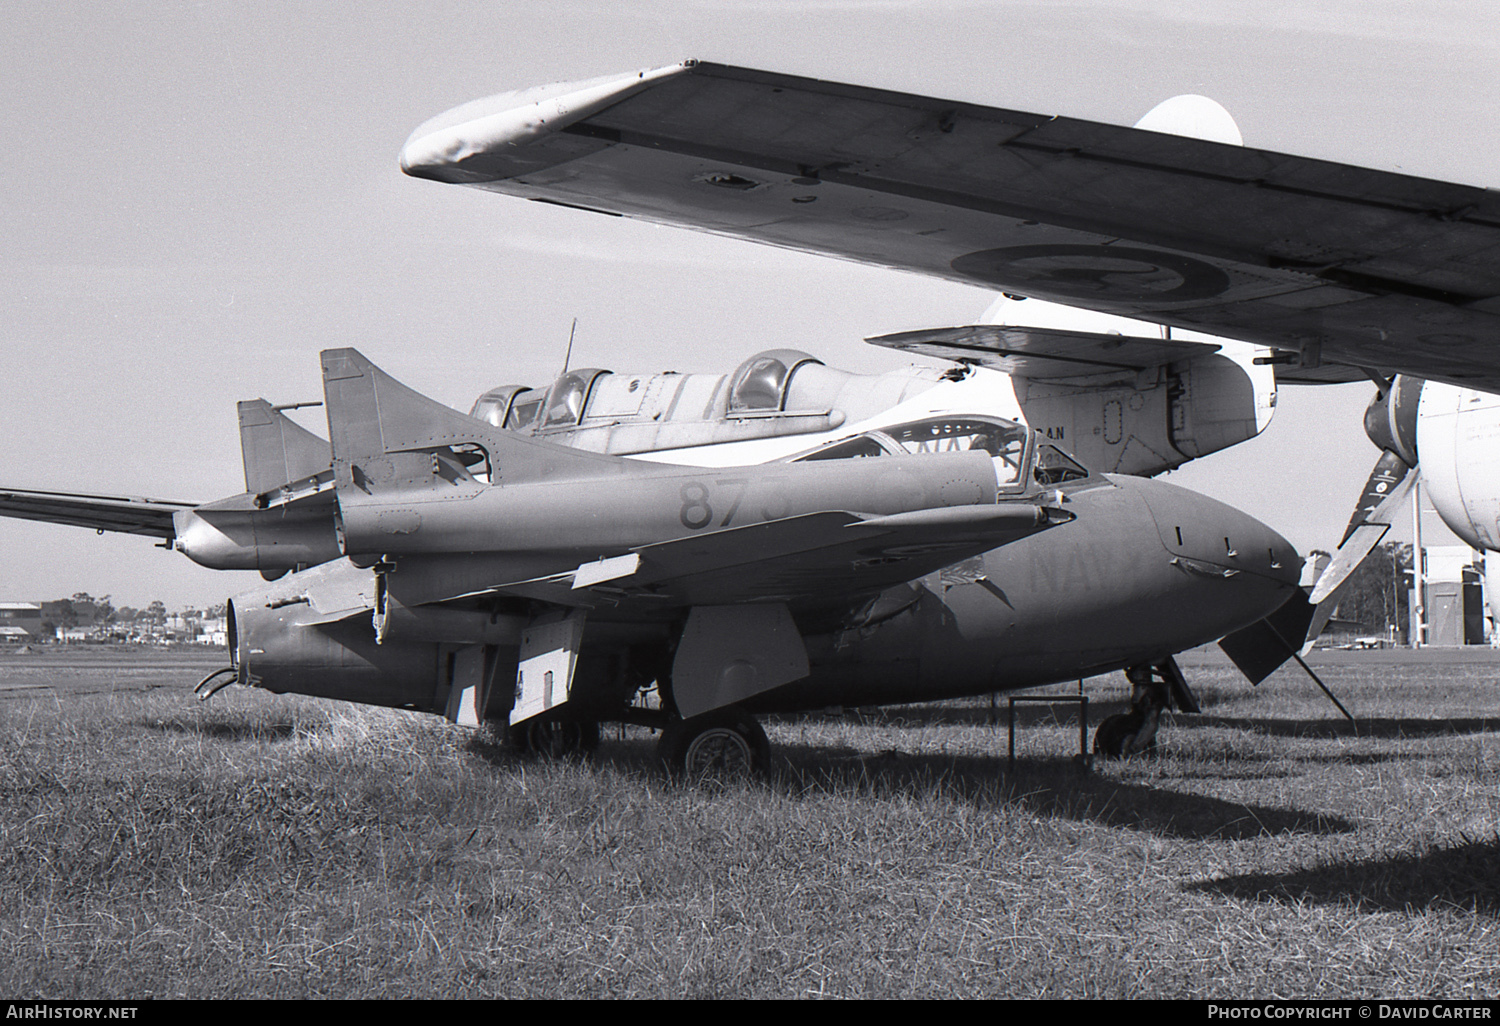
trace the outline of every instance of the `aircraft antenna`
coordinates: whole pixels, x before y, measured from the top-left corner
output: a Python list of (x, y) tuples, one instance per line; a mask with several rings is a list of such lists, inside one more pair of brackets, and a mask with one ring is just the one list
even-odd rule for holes
[(572, 326), (570, 330), (570, 334), (562, 373), (566, 374), (570, 363), (571, 355), (577, 324), (577, 319), (575, 316), (572, 321)]

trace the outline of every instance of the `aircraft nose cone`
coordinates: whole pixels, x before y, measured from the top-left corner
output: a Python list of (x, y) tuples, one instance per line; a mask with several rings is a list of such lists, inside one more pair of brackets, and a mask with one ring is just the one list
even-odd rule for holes
[(1138, 493), (1149, 508), (1164, 547), (1185, 571), (1228, 577), (1242, 573), (1268, 579), (1281, 584), (1298, 585), (1303, 560), (1292, 545), (1276, 531), (1242, 511), (1211, 498), (1165, 482), (1138, 480)]

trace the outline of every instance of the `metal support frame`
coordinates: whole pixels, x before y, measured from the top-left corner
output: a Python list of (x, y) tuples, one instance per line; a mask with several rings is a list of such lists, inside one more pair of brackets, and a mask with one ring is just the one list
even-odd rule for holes
[(1079, 764), (1086, 771), (1090, 765), (1087, 742), (1088, 716), (1088, 696), (1082, 694), (1074, 696), (1013, 696), (1009, 697), (1008, 720), (1008, 768), (1013, 771), (1015, 759), (1014, 729), (1016, 703), (1021, 702), (1046, 703), (1050, 704), (1065, 703), (1078, 705), (1079, 737)]

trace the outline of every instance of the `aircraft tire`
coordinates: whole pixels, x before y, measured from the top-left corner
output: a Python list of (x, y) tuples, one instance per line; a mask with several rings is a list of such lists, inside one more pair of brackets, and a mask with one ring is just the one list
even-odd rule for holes
[(728, 706), (687, 719), (674, 721), (664, 730), (658, 744), (658, 756), (671, 775), (691, 779), (741, 779), (763, 774), (769, 763), (770, 745), (763, 729), (753, 717), (738, 707)]
[(551, 759), (587, 757), (598, 747), (600, 734), (598, 721), (588, 720), (552, 719), (538, 718), (508, 728), (508, 738), (510, 745), (519, 751)]
[[(1135, 714), (1117, 714), (1107, 717), (1101, 721), (1095, 732), (1093, 750), (1096, 757), (1113, 758), (1121, 758), (1126, 756), (1126, 747), (1140, 729), (1142, 725), (1140, 716)], [(1142, 754), (1151, 755), (1156, 754), (1156, 739), (1153, 737)]]

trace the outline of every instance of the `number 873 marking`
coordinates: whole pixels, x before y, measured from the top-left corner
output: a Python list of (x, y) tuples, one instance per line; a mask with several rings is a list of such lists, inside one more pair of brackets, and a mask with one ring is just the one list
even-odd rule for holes
[[(694, 480), (684, 483), (679, 491), (682, 502), (679, 515), (680, 522), (690, 530), (699, 530), (711, 525), (715, 518), (710, 486), (706, 482)], [(714, 479), (713, 486), (728, 490), (728, 509), (716, 526), (723, 528), (731, 526), (742, 505), (749, 483), (745, 478)], [(790, 512), (783, 482), (772, 480), (760, 512), (760, 520), (775, 520), (786, 516)]]

